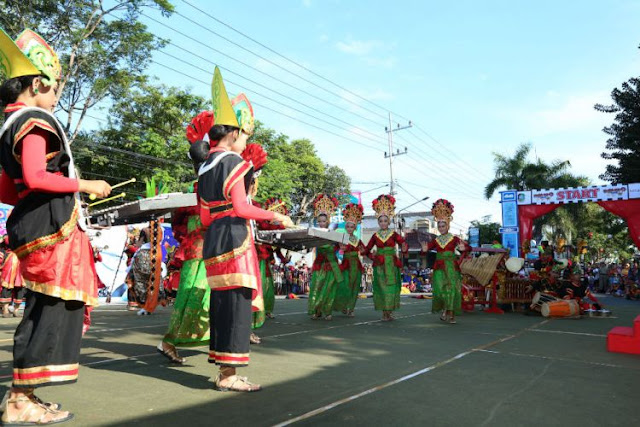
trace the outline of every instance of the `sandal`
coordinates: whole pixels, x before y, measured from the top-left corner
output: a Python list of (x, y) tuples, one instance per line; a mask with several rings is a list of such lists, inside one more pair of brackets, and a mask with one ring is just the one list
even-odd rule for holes
[(158, 352), (167, 358), (173, 363), (183, 364), (186, 362), (186, 358), (182, 357), (179, 356), (175, 348), (169, 350), (165, 350), (162, 345), (162, 343), (160, 343), (156, 348)]
[[(39, 397), (35, 396), (34, 391), (36, 390), (32, 389), (29, 391), (25, 392), (25, 395), (35, 402), (46, 407), (51, 410), (55, 411), (59, 411), (62, 409), (62, 405), (58, 403), (46, 402), (42, 401)], [(0, 404), (0, 408), (6, 407), (6, 402), (11, 394), (8, 390)]]
[[(45, 418), (52, 415), (54, 416), (60, 414), (58, 411), (50, 409), (46, 406), (39, 403), (28, 395), (24, 395), (13, 399), (6, 398), (3, 408), (2, 407), (3, 413), (1, 420), (3, 426), (30, 426), (56, 424), (70, 420), (75, 416), (71, 413), (67, 413), (66, 417), (60, 418), (55, 418), (45, 421)], [(9, 403), (28, 402), (21, 410), (16, 408), (16, 411), (20, 411), (15, 420), (9, 420), (8, 409)], [(39, 409), (44, 411), (36, 421), (28, 421), (36, 416)], [(10, 390), (6, 393), (9, 394)]]
[(254, 344), (257, 345), (261, 344), (261, 338), (255, 334), (256, 333), (251, 332), (250, 337), (250, 344)]
[(440, 317), (440, 320), (444, 322), (446, 322), (448, 317), (449, 316), (447, 316), (445, 311), (444, 310)]
[[(218, 391), (225, 392), (229, 391), (240, 392), (256, 392), (262, 390), (262, 386), (254, 384), (248, 381), (247, 377), (241, 377), (237, 375), (230, 376), (233, 380), (230, 385), (226, 386), (221, 386), (220, 383), (221, 379), (221, 375), (219, 374), (215, 382), (214, 388)], [(236, 385), (239, 383), (243, 384), (248, 387), (243, 388)]]
[(329, 321), (333, 320), (332, 319), (332, 315), (328, 315), (324, 317), (324, 320)]
[(451, 324), (455, 324), (457, 323), (454, 317), (452, 317), (450, 318), (448, 323)]
[(270, 319), (273, 319), (277, 317), (271, 313), (266, 313), (266, 317)]
[(351, 309), (347, 315), (347, 316), (351, 318), (355, 317), (354, 311), (352, 310)]

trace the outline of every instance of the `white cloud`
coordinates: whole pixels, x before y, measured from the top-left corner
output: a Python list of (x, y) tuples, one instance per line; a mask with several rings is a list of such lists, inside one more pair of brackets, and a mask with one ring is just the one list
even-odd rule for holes
[(319, 41), (322, 43), (329, 41), (329, 36), (326, 34), (321, 34), (319, 37)]
[(309, 8), (312, 6), (312, 0), (303, 0), (302, 3), (304, 7)]
[(340, 41), (335, 44), (337, 48), (344, 53), (360, 56), (366, 55), (372, 52), (374, 49), (379, 48), (384, 46), (384, 43), (376, 40), (370, 40), (366, 41), (354, 40), (349, 39), (346, 41)]
[[(606, 100), (608, 96), (608, 92), (597, 92), (597, 93), (575, 96), (571, 96), (563, 100), (561, 104), (545, 109), (533, 112), (529, 120), (532, 127), (546, 133), (551, 133), (577, 130), (581, 130), (587, 127), (595, 126), (602, 127), (612, 119), (604, 114), (595, 110), (594, 105), (602, 100)], [(559, 98), (554, 93), (550, 94), (552, 98)]]

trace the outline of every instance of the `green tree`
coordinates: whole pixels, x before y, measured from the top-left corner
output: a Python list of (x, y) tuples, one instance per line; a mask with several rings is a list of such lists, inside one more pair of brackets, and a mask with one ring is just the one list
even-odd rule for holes
[(485, 198), (490, 199), (498, 188), (524, 190), (544, 188), (549, 188), (553, 182), (564, 174), (570, 166), (570, 161), (565, 161), (555, 160), (550, 163), (545, 163), (539, 159), (533, 162), (528, 159), (532, 146), (529, 142), (519, 145), (512, 157), (508, 157), (503, 154), (495, 152), (493, 153), (494, 159), (495, 178), (485, 186)]
[(291, 215), (299, 222), (310, 218), (313, 213), (311, 204), (317, 193), (325, 193), (337, 195), (342, 195), (350, 193), (350, 180), (345, 171), (338, 167), (326, 164), (319, 158), (312, 142), (307, 139), (290, 140), (286, 135), (277, 132), (258, 123), (252, 142), (260, 143), (268, 153), (268, 162), (261, 177), (258, 192), (258, 200), (263, 200), (269, 197), (280, 197), (290, 206)]
[(615, 163), (607, 165), (605, 172), (599, 177), (614, 184), (640, 182), (640, 78), (632, 78), (623, 84), (620, 89), (614, 88), (611, 94), (614, 104), (608, 105), (595, 104), (595, 109), (602, 112), (615, 114), (614, 123), (602, 130), (610, 137), (606, 143), (606, 151), (601, 154), (604, 159), (616, 161)]
[(189, 146), (185, 134), (185, 128), (194, 116), (208, 107), (208, 103), (204, 98), (193, 95), (189, 91), (171, 87), (139, 84), (128, 95), (111, 106), (107, 126), (92, 134), (81, 132), (74, 148), (79, 168), (82, 174), (92, 179), (105, 179), (112, 183), (127, 180), (132, 177), (137, 178), (137, 183), (125, 190), (131, 197), (141, 196), (144, 188), (144, 180), (152, 177), (167, 186), (170, 191), (186, 191), (195, 179), (193, 168), (187, 157)]
[(474, 220), (470, 222), (471, 226), (479, 229), (479, 244), (491, 244), (495, 241), (501, 242), (502, 238), (499, 230), (501, 226), (499, 223), (491, 221), (491, 216), (486, 216), (479, 220)]
[(61, 119), (72, 142), (77, 137), (88, 111), (102, 101), (109, 99), (121, 99), (135, 84), (145, 81), (143, 73), (147, 65), (150, 52), (164, 45), (164, 41), (151, 34), (145, 25), (137, 20), (144, 9), (156, 9), (166, 16), (173, 12), (173, 5), (167, 0), (117, 0), (106, 2), (99, 0), (68, 0), (62, 1), (32, 0), (28, 1), (0, 1), (0, 26), (9, 34), (15, 37), (25, 28), (30, 28), (42, 35), (57, 51), (63, 68), (63, 76), (58, 89), (60, 96), (58, 113), (67, 116)]

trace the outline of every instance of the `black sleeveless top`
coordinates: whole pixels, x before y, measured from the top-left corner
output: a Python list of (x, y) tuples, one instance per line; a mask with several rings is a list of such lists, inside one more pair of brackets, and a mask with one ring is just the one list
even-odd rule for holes
[(19, 105), (10, 105), (5, 110), (5, 124), (14, 114), (18, 115), (0, 137), (0, 163), (4, 172), (14, 181), (19, 196), (18, 201), (7, 221), (7, 230), (10, 246), (21, 259), (34, 251), (53, 245), (65, 239), (75, 228), (78, 220), (79, 210), (73, 193), (48, 193), (28, 190), (23, 181), (21, 158), (21, 153), (16, 152), (16, 145), (36, 127), (45, 130), (48, 136), (47, 171), (69, 177), (70, 156), (60, 135), (63, 130), (53, 115), (44, 111), (21, 111), (27, 107)]

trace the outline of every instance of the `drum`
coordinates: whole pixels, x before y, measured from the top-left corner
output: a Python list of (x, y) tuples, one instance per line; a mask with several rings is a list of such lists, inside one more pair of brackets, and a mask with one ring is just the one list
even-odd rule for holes
[(530, 307), (535, 310), (540, 311), (543, 304), (546, 303), (555, 301), (560, 300), (554, 296), (550, 294), (540, 292), (536, 292), (532, 300), (531, 306)]
[(572, 318), (579, 317), (580, 313), (580, 309), (578, 304), (576, 300), (559, 300), (557, 301), (547, 302), (543, 304), (542, 303), (541, 312), (544, 317), (561, 318)]

